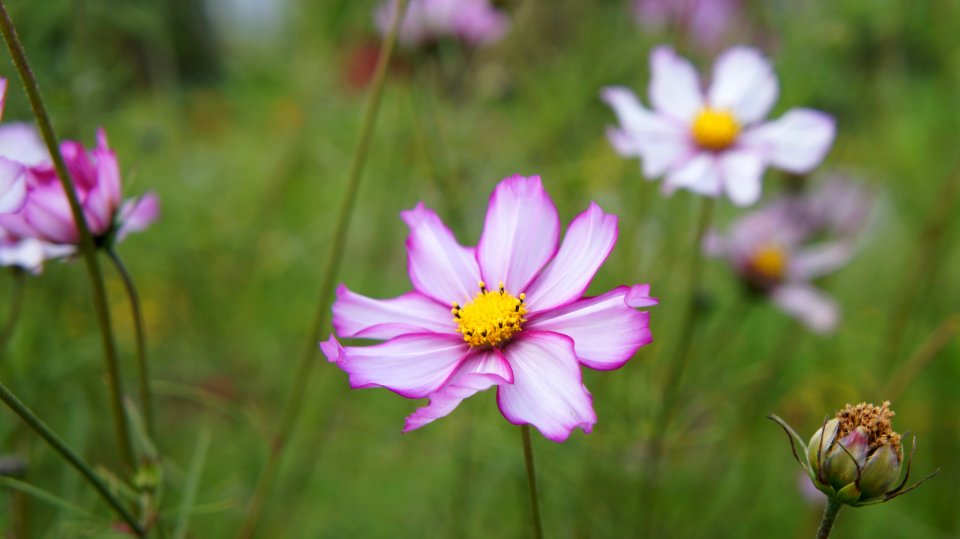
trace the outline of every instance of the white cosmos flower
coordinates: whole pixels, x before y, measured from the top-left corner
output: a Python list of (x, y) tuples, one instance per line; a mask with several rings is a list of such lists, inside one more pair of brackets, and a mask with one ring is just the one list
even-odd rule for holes
[(620, 155), (640, 157), (644, 175), (651, 179), (665, 176), (663, 190), (669, 194), (681, 187), (708, 196), (717, 196), (724, 192), (736, 205), (747, 206), (760, 199), (762, 174), (768, 166), (799, 174), (808, 173), (820, 163), (831, 146), (835, 135), (835, 122), (832, 116), (816, 110), (800, 108), (790, 110), (777, 120), (763, 122), (778, 97), (778, 82), (770, 62), (757, 50), (742, 46), (733, 47), (722, 54), (714, 64), (712, 82), (704, 93), (697, 73), (691, 63), (678, 55), (670, 47), (662, 46), (651, 51), (650, 110), (644, 107), (631, 90), (623, 87), (607, 87), (601, 97), (614, 109), (621, 126), (608, 128), (608, 137)]

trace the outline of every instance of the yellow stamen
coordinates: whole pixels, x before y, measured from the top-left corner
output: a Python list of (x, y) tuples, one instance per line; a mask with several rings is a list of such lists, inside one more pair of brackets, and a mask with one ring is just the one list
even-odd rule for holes
[(788, 260), (787, 254), (783, 249), (776, 245), (764, 245), (754, 252), (749, 264), (751, 269), (760, 276), (775, 281), (780, 281), (784, 276), (787, 268)]
[(708, 150), (717, 151), (725, 149), (734, 144), (742, 127), (730, 111), (719, 109), (714, 109), (707, 107), (699, 112), (692, 125), (691, 133), (694, 140), (699, 146)]
[(526, 321), (523, 316), (528, 312), (524, 305), (525, 294), (521, 293), (519, 297), (515, 297), (505, 290), (502, 281), (497, 290), (490, 291), (482, 280), (479, 284), (480, 291), (475, 298), (464, 306), (454, 303), (451, 311), (458, 326), (457, 331), (463, 335), (465, 341), (472, 347), (484, 346), (489, 347), (497, 346), (511, 338), (521, 330), (522, 323)]

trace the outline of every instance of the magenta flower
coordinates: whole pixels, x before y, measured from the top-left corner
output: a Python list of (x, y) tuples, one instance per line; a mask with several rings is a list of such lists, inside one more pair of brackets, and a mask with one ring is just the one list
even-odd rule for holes
[(810, 194), (785, 196), (739, 219), (725, 237), (711, 231), (705, 238), (704, 249), (708, 255), (725, 257), (734, 271), (750, 291), (767, 297), (784, 312), (798, 319), (814, 331), (824, 333), (833, 331), (839, 323), (839, 308), (833, 300), (813, 286), (811, 281), (839, 269), (854, 256), (860, 234), (870, 212), (871, 200), (860, 186), (835, 180), (824, 183)]
[(340, 345), (334, 336), (320, 345), (327, 358), (348, 373), (351, 388), (384, 387), (408, 398), (430, 398), (430, 403), (407, 418), (404, 432), (416, 429), (452, 412), (461, 401), (478, 392), (497, 385), (497, 403), (504, 417), (513, 424), (532, 424), (551, 440), (564, 441), (577, 426), (589, 434), (596, 419), (591, 396), (582, 383), (580, 365), (599, 370), (614, 370), (626, 363), (639, 347), (650, 343), (649, 314), (634, 309), (657, 304), (646, 285), (622, 286), (596, 297), (581, 297), (617, 239), (617, 219), (594, 204), (572, 221), (562, 243), (558, 245), (560, 226), (555, 206), (537, 177), (516, 176), (503, 180), (493, 192), (478, 247), (462, 247), (434, 212), (421, 205), (401, 215), (411, 231), (407, 241), (409, 274), (414, 290), (397, 298), (380, 300), (364, 297), (340, 286), (333, 309), (333, 324), (339, 337), (385, 340), (382, 344), (358, 347)]
[(647, 31), (660, 31), (676, 26), (695, 43), (703, 48), (713, 48), (720, 44), (723, 38), (729, 34), (738, 21), (738, 16), (742, 8), (742, 0), (633, 0), (632, 9), (636, 23)]
[[(498, 41), (505, 35), (510, 25), (508, 17), (503, 13), (495, 9), (488, 0), (411, 0), (407, 6), (406, 13), (399, 29), (398, 41), (403, 45), (413, 47), (429, 44), (444, 38), (456, 38), (471, 46), (482, 46)], [(395, 10), (396, 0), (387, 0), (375, 10), (375, 22), (382, 35), (389, 29), (392, 14)]]
[(630, 89), (609, 86), (602, 93), (603, 99), (615, 110), (621, 125), (608, 130), (608, 137), (618, 154), (641, 157), (644, 175), (651, 179), (665, 175), (663, 189), (668, 194), (681, 187), (713, 198), (724, 192), (735, 204), (743, 206), (755, 203), (760, 197), (762, 176), (768, 165), (797, 174), (808, 173), (822, 161), (834, 140), (835, 122), (830, 115), (810, 109), (792, 109), (775, 121), (761, 123), (775, 103), (778, 92), (778, 82), (771, 65), (758, 51), (743, 46), (730, 48), (718, 58), (714, 66), (712, 85), (703, 93), (695, 67), (668, 47), (662, 46), (652, 50), (650, 95), (653, 110), (645, 109)]
[[(98, 244), (120, 240), (128, 234), (143, 229), (155, 220), (158, 214), (158, 200), (151, 192), (135, 199), (122, 200), (119, 168), (115, 153), (109, 148), (105, 132), (101, 129), (97, 134), (98, 146), (88, 152), (79, 142), (65, 141), (61, 144), (61, 153), (74, 182), (87, 225)], [(0, 216), (0, 224), (11, 236), (19, 238), (32, 238), (53, 244), (78, 245), (80, 240), (79, 231), (74, 221), (66, 194), (61, 185), (48, 155), (44, 152), (47, 157), (38, 164), (26, 165), (17, 157), (8, 157), (6, 161), (15, 163), (26, 170), (27, 184), (26, 203), (15, 213)], [(9, 145), (22, 151), (22, 159), (28, 163), (35, 160), (37, 149), (30, 144), (30, 137), (24, 132)]]

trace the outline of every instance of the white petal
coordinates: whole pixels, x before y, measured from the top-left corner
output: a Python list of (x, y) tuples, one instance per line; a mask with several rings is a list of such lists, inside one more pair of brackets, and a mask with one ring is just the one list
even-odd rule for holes
[(770, 63), (757, 49), (741, 46), (726, 50), (715, 62), (712, 81), (708, 99), (710, 107), (731, 110), (742, 125), (759, 121), (767, 115), (774, 104), (778, 94), (778, 82)]
[(793, 109), (777, 120), (752, 128), (741, 135), (741, 145), (759, 151), (767, 163), (787, 171), (799, 174), (807, 173), (820, 164), (833, 143), (835, 132), (835, 119), (824, 113), (809, 109)]
[(630, 90), (620, 87), (608, 87), (602, 93), (602, 97), (614, 110), (621, 124), (621, 129), (608, 128), (607, 133), (608, 138), (618, 153), (625, 156), (640, 156), (643, 160), (643, 172), (645, 176), (652, 179), (661, 175), (674, 165), (687, 157), (695, 148), (690, 142), (688, 125), (675, 119), (645, 109)]
[(797, 250), (792, 260), (790, 269), (791, 275), (799, 279), (808, 280), (832, 273), (850, 261), (854, 253), (852, 245), (846, 242), (830, 242)]
[(815, 332), (822, 333), (832, 332), (839, 323), (839, 308), (833, 300), (821, 292), (808, 285), (800, 284), (789, 284), (776, 288), (772, 294), (772, 301), (787, 313), (800, 320)]
[(333, 325), (338, 335), (347, 338), (390, 339), (404, 334), (429, 332), (453, 334), (456, 327), (450, 309), (417, 292), (410, 292), (396, 298), (380, 300), (366, 297), (349, 290), (341, 284), (337, 291), (337, 299), (333, 306)]
[(704, 152), (696, 155), (685, 163), (669, 173), (663, 189), (669, 193), (678, 188), (685, 188), (700, 194), (708, 196), (718, 196), (721, 191), (721, 177), (719, 164), (713, 153)]
[(676, 54), (671, 47), (661, 46), (654, 49), (651, 53), (651, 67), (650, 98), (654, 109), (661, 113), (668, 115), (689, 125), (695, 115), (704, 105), (698, 76), (696, 70), (690, 62)]
[(735, 150), (725, 152), (718, 158), (722, 172), (724, 187), (730, 199), (738, 206), (750, 206), (759, 200), (761, 193), (761, 181), (764, 170), (764, 166), (760, 156), (753, 152), (746, 150)]

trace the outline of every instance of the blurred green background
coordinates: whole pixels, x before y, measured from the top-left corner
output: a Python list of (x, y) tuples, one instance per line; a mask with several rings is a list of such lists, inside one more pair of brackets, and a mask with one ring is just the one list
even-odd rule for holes
[[(823, 284), (844, 308), (841, 329), (828, 337), (814, 335), (766, 303), (747, 304), (723, 262), (706, 261), (701, 325), (669, 429), (657, 486), (645, 480), (654, 424), (685, 301), (690, 247), (699, 200), (688, 191), (666, 198), (640, 174), (638, 162), (616, 156), (603, 132), (616, 119), (597, 94), (604, 85), (627, 84), (645, 99), (650, 47), (671, 42), (707, 72), (715, 54), (675, 35), (641, 30), (624, 1), (518, 0), (501, 3), (514, 24), (504, 41), (475, 52), (449, 43), (424, 54), (402, 49), (388, 78), (339, 279), (369, 297), (391, 297), (408, 289), (401, 211), (422, 200), (440, 213), (467, 245), (478, 239), (489, 192), (504, 176), (540, 174), (566, 222), (594, 200), (621, 218), (619, 243), (590, 290), (647, 281), (661, 300), (650, 318), (655, 341), (618, 372), (584, 371), (599, 419), (592, 435), (576, 432), (562, 445), (534, 436), (545, 524), (549, 537), (812, 537), (822, 506), (802, 495), (801, 473), (780, 430), (763, 416), (776, 411), (807, 436), (846, 402), (894, 400), (896, 429), (917, 435), (916, 474), (942, 468), (941, 476), (890, 504), (842, 512), (834, 537), (960, 537), (956, 484), (960, 481), (960, 346), (955, 335), (907, 377), (898, 371), (945, 322), (960, 312), (960, 219), (956, 219), (960, 172), (960, 4), (944, 0), (750, 1), (739, 14), (745, 26), (729, 40), (761, 47), (774, 60), (782, 91), (773, 118), (795, 105), (822, 109), (838, 117), (838, 138), (821, 171), (847, 171), (881, 192), (877, 221), (859, 257)], [(165, 473), (163, 508), (176, 512), (192, 465), (201, 466), (189, 537), (233, 537), (259, 474), (316, 309), (322, 272), (369, 90), (355, 85), (375, 54), (374, 3), (344, 0), (255, 2), (228, 1), (10, 0), (9, 6), (62, 136), (92, 143), (95, 127), (104, 126), (120, 158), (127, 195), (155, 189), (162, 198), (162, 219), (120, 246), (144, 299)], [(385, 390), (349, 391), (345, 374), (318, 356), (303, 415), (259, 528), (258, 537), (521, 537), (529, 535), (528, 503), (519, 430), (499, 416), (492, 390), (468, 400), (451, 416), (402, 436), (403, 418), (419, 406)], [(83, 264), (50, 263), (42, 276), (28, 279), (24, 312), (0, 369), (0, 378), (92, 463), (120, 470), (106, 399), (101, 351)], [(0, 452), (24, 459), (26, 481), (102, 516), (109, 513), (84, 482), (10, 412), (0, 413)], [(105, 537), (108, 520), (94, 520), (7, 488), (0, 491), (0, 527), (8, 537)], [(135, 390), (135, 355), (128, 307), (119, 278), (106, 270), (128, 393)], [(5, 121), (31, 120), (26, 98), (4, 53), (0, 73), (11, 80)], [(722, 227), (744, 211), (721, 200), (714, 221)], [(773, 170), (766, 175), (765, 198), (774, 197), (788, 182)], [(10, 297), (12, 279), (2, 275), (0, 298)], [(895, 396), (883, 393), (890, 384), (904, 386)]]

